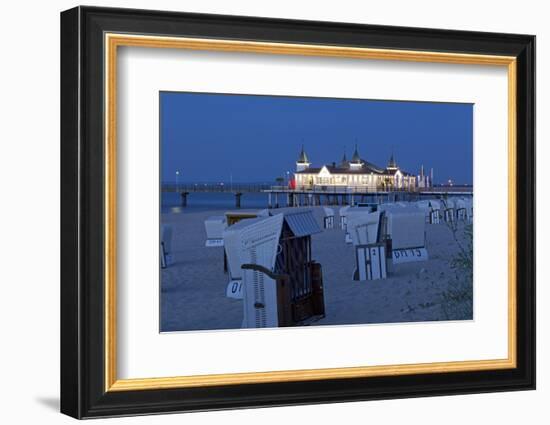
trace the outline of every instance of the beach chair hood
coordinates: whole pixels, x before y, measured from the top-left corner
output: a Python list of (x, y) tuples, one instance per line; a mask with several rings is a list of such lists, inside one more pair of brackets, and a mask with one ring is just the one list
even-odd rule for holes
[(287, 224), (295, 237), (300, 237), (307, 236), (322, 232), (322, 230), (314, 216), (312, 210), (299, 210), (282, 213), (284, 220)]
[(348, 223), (348, 231), (355, 246), (359, 245), (363, 245), (376, 243), (378, 239), (380, 216), (380, 211), (370, 212), (363, 210), (358, 210), (349, 213), (347, 217)]
[(425, 247), (425, 214), (421, 209), (417, 208), (404, 207), (400, 209), (391, 209), (386, 211), (387, 221), (387, 232), (392, 240), (392, 249), (403, 249)]
[(249, 263), (261, 265), (273, 271), (280, 236), (283, 222), (283, 214), (278, 214), (271, 217), (262, 217), (251, 219), (243, 220), (227, 228), (223, 234), (227, 258), (229, 272), (232, 279), (242, 279), (243, 273), (241, 268), (242, 264)]

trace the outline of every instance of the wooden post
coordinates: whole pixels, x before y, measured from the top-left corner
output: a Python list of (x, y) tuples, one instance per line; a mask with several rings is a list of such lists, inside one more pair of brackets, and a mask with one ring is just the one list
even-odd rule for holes
[(181, 203), (182, 207), (186, 207), (187, 205), (187, 195), (190, 193), (186, 192), (180, 192), (181, 199)]
[(236, 194), (235, 192), (236, 208), (241, 208), (241, 199), (242, 193), (238, 192)]
[(275, 208), (279, 208), (278, 198), (278, 194), (276, 191), (275, 196)]
[(272, 207), (272, 195), (270, 191), (268, 194), (268, 208), (271, 209)]

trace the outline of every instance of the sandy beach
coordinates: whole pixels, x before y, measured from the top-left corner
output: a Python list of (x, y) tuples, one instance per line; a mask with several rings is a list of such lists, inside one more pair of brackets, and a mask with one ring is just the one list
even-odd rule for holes
[[(361, 282), (352, 280), (352, 274), (355, 266), (353, 245), (344, 243), (344, 231), (337, 227), (339, 213), (336, 208), (335, 228), (326, 230), (312, 237), (313, 259), (322, 264), (324, 288), (326, 316), (312, 325), (331, 325), (472, 319), (471, 282), (458, 270), (453, 269), (449, 263), (459, 254), (459, 246), (448, 224), (426, 225), (426, 245), (430, 260), (419, 262), (395, 265), (393, 272), (387, 279)], [(243, 316), (242, 300), (227, 298), (225, 292), (229, 277), (223, 270), (223, 247), (209, 248), (205, 247), (206, 234), (203, 221), (211, 215), (221, 215), (227, 210), (214, 210), (199, 212), (189, 210), (181, 213), (162, 213), (162, 223), (171, 225), (173, 229), (172, 253), (173, 263), (161, 272), (161, 328), (163, 332), (172, 331), (229, 329), (240, 328)], [(321, 226), (323, 214), (322, 207), (313, 207), (314, 214)], [(464, 225), (460, 224), (456, 235), (459, 242), (464, 242)], [(284, 209), (271, 211), (276, 214)]]

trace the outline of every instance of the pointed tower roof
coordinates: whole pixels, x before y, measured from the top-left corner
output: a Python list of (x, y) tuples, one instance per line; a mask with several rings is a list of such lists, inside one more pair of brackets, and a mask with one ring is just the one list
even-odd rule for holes
[(355, 164), (359, 164), (361, 163), (361, 159), (358, 152), (357, 144), (355, 144), (355, 148), (354, 153), (351, 160), (351, 163)]
[(387, 168), (390, 169), (394, 169), (398, 168), (398, 167), (394, 158), (394, 156), (393, 151), (392, 151), (388, 164)]
[(309, 163), (308, 158), (306, 154), (304, 149), (304, 145), (302, 145), (302, 148), (299, 157), (297, 161), (299, 163)]
[(339, 165), (342, 168), (346, 169), (350, 167), (350, 162), (348, 161), (345, 148), (344, 147), (344, 151), (342, 159)]

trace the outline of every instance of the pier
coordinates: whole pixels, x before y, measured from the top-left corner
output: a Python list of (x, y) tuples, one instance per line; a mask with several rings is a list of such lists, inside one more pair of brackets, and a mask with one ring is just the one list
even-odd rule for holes
[(162, 185), (162, 192), (176, 192), (180, 194), (182, 207), (186, 207), (188, 203), (188, 195), (195, 192), (204, 193), (232, 193), (235, 198), (235, 208), (241, 208), (241, 198), (248, 193), (266, 193), (268, 208), (279, 208), (284, 199), (287, 206), (292, 207), (321, 206), (337, 206), (354, 205), (359, 203), (378, 204), (391, 202), (410, 201), (415, 201), (425, 198), (445, 198), (451, 196), (473, 196), (473, 186), (439, 186), (408, 191), (401, 189), (381, 188), (374, 190), (358, 186), (315, 186), (299, 187), (292, 189), (285, 186), (274, 186), (267, 184), (184, 184), (180, 185)]
[(313, 187), (290, 189), (291, 188), (273, 186), (269, 189), (262, 191), (268, 194), (268, 208), (278, 208), (281, 197), (286, 197), (286, 204), (291, 207), (314, 206), (328, 205), (339, 206), (354, 205), (362, 203), (376, 204), (405, 201), (415, 201), (424, 198), (431, 197), (444, 198), (450, 196), (472, 196), (473, 192), (472, 187), (438, 187), (415, 191), (383, 189), (372, 190), (368, 190), (363, 187), (339, 187), (335, 186), (329, 187)]

